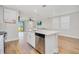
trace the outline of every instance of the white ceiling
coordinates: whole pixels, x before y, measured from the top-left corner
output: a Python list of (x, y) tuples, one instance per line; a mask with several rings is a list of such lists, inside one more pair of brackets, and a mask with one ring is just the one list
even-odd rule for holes
[(18, 10), (22, 12), (24, 15), (34, 17), (50, 17), (55, 16), (66, 13), (74, 12), (79, 10), (79, 6), (74, 5), (76, 6), (73, 5), (69, 6), (70, 5), (47, 5), (46, 7), (42, 7), (42, 5), (4, 5), (4, 7), (5, 7)]

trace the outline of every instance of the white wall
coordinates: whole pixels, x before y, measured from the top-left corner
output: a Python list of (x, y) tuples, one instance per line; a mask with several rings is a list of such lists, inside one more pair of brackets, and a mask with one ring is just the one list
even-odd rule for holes
[(5, 24), (0, 24), (0, 31), (4, 31), (7, 32), (7, 40), (5, 41), (11, 41), (19, 39), (18, 38), (17, 25), (15, 24), (10, 24), (6, 23), (8, 24), (3, 25)]
[[(54, 28), (53, 23), (53, 18), (52, 20), (52, 29), (55, 30), (59, 30), (60, 32), (60, 34), (62, 34), (66, 36), (74, 37), (75, 38), (79, 38), (79, 12), (75, 13), (77, 12), (70, 14), (64, 14), (64, 16), (69, 16), (70, 18), (70, 20), (69, 29), (61, 29), (61, 21), (60, 23), (61, 19), (60, 21), (61, 17), (63, 17), (63, 15), (59, 16), (61, 15), (58, 16), (59, 24), (58, 22), (59, 26), (58, 29), (54, 29), (57, 27)], [(51, 26), (51, 24), (49, 22), (50, 26)], [(56, 23), (55, 27), (57, 25)], [(66, 20), (66, 19), (65, 18), (65, 20)]]
[[(33, 18), (35, 19), (35, 22), (40, 21), (42, 21), (42, 26), (39, 28), (47, 29), (51, 29), (50, 25), (52, 25), (52, 22), (51, 21), (53, 20), (49, 19), (45, 18), (47, 17), (39, 18), (41, 17), (37, 18)], [(37, 27), (37, 26), (36, 25), (36, 27)]]
[(75, 13), (75, 14), (70, 15), (70, 31), (69, 29), (68, 34), (74, 35), (75, 36), (79, 36), (79, 13)]
[(15, 40), (19, 39), (18, 38), (17, 25), (15, 24), (10, 24), (6, 23), (5, 26), (6, 24), (5, 28), (5, 32), (6, 31), (8, 36), (7, 37), (7, 41)]
[[(77, 11), (73, 12), (67, 13), (57, 15), (51, 18), (47, 19), (42, 19), (43, 23), (44, 23), (43, 26), (45, 28), (53, 30), (57, 30), (60, 31), (60, 35), (71, 36), (69, 37), (78, 38), (79, 40), (79, 12)], [(70, 20), (69, 29), (61, 29), (60, 26), (61, 28), (60, 22), (60, 18), (64, 16), (69, 16), (70, 18)], [(53, 26), (53, 20), (54, 18), (58, 18), (59, 21), (57, 22), (59, 22), (58, 25), (56, 24), (57, 25)], [(59, 29), (54, 29), (57, 28)], [(55, 26), (59, 26), (57, 27)]]
[[(4, 16), (0, 16), (2, 17), (0, 18), (1, 20), (4, 20), (4, 22), (1, 22), (0, 25), (0, 31), (4, 31), (7, 32), (7, 40), (5, 41), (17, 40), (18, 38), (17, 26), (15, 22), (15, 24), (11, 23), (13, 24), (9, 23), (5, 23), (5, 21), (6, 20), (2, 19), (1, 18)], [(1, 6), (0, 11), (2, 12), (5, 8), (5, 7), (4, 7), (2, 7)], [(2, 8), (4, 8), (4, 9), (1, 9)], [(11, 10), (12, 10), (12, 9), (11, 8)], [(15, 11), (16, 11), (16, 10), (15, 9)], [(1, 14), (2, 13), (0, 13), (0, 14)], [(7, 15), (6, 14), (6, 16), (7, 16)]]
[(3, 31), (3, 25), (4, 27), (3, 22), (3, 9), (0, 5), (0, 31)]
[(5, 30), (4, 27), (5, 29), (5, 24), (1, 23), (0, 24), (0, 31), (4, 31)]

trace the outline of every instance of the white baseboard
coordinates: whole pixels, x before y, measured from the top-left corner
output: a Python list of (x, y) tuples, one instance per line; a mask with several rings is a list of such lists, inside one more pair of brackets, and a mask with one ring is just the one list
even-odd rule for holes
[(18, 40), (20, 39), (16, 38), (13, 38), (15, 39), (6, 39), (5, 42), (13, 41)]
[(79, 36), (77, 36), (66, 34), (58, 34), (61, 36), (69, 37), (77, 39), (79, 39)]

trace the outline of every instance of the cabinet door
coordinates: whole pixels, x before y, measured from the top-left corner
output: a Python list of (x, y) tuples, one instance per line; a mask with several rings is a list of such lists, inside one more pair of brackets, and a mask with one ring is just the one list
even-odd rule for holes
[(3, 35), (0, 35), (0, 54), (4, 53), (4, 44), (3, 39), (4, 41)]
[(3, 9), (4, 8), (0, 7), (0, 23), (3, 23)]
[(28, 32), (28, 42), (31, 46), (35, 48), (35, 36), (34, 32)]

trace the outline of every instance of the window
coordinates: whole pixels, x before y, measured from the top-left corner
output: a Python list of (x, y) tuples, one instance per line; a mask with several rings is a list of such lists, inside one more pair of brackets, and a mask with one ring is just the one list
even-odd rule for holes
[(70, 16), (58, 16), (60, 17), (53, 18), (53, 26), (52, 24), (53, 28), (53, 29), (60, 30), (69, 30), (70, 26)]
[(8, 9), (4, 9), (4, 18), (5, 22), (9, 22), (12, 23), (16, 22), (17, 12), (13, 10)]
[(68, 30), (70, 27), (70, 17), (68, 16), (63, 16), (61, 17), (60, 18), (60, 25), (61, 29), (66, 30)]

